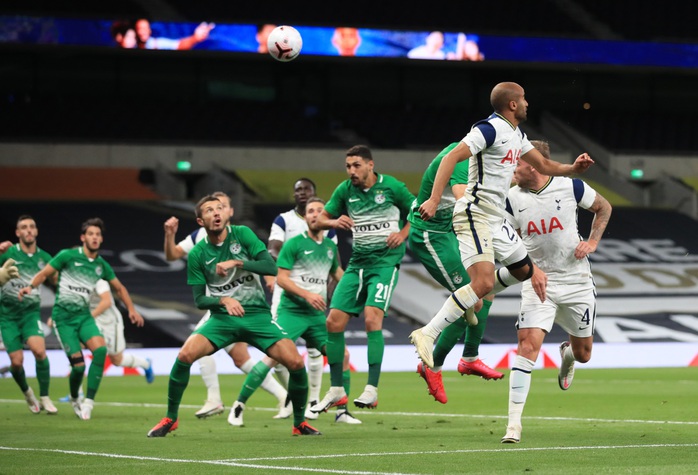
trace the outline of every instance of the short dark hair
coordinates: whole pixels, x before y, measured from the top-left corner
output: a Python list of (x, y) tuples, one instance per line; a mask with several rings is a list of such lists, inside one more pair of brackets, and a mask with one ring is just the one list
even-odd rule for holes
[(314, 203), (318, 202), (324, 205), (325, 205), (325, 201), (319, 197), (313, 196), (314, 197), (309, 198), (306, 203), (306, 207), (311, 204)]
[(353, 156), (358, 156), (366, 160), (373, 160), (372, 154), (370, 150), (367, 146), (363, 145), (355, 145), (348, 149), (346, 153), (346, 157)]
[(82, 224), (81, 229), (81, 234), (85, 234), (88, 228), (92, 226), (99, 228), (103, 235), (105, 231), (104, 221), (100, 218), (96, 217), (88, 219)]
[(310, 179), (305, 177), (300, 177), (302, 178), (298, 178), (294, 183), (294, 187), (295, 189), (295, 184), (299, 182), (299, 181), (303, 181), (307, 182), (312, 186), (314, 191), (318, 190), (317, 189), (317, 187), (314, 181)]
[(36, 222), (36, 221), (31, 215), (27, 214), (22, 214), (24, 215), (20, 215), (17, 220), (16, 225), (19, 225), (20, 222), (24, 220), (28, 220), (28, 219), (32, 220)]
[(216, 201), (220, 202), (220, 200), (214, 194), (210, 194), (201, 198), (197, 203), (195, 207), (195, 214), (196, 218), (201, 218), (201, 209), (204, 203), (212, 201)]

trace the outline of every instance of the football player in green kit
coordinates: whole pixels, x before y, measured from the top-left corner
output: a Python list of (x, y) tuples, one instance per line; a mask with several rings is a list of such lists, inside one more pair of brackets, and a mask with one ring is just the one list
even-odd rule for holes
[(287, 333), (273, 321), (260, 278), (263, 275), (276, 275), (277, 267), (263, 242), (246, 226), (226, 225), (228, 216), (223, 216), (223, 205), (217, 197), (208, 194), (196, 204), (197, 223), (205, 228), (206, 237), (198, 242), (189, 255), (187, 268), (188, 282), (193, 288), (194, 298), (197, 308), (211, 310), (211, 317), (189, 337), (180, 350), (170, 374), (168, 393), (168, 406), (166, 416), (148, 432), (148, 437), (163, 437), (178, 428), (178, 411), (181, 400), (189, 381), (191, 365), (198, 359), (234, 342), (244, 341), (258, 348), (269, 356), (287, 367), (290, 375), (288, 392), (294, 408), (293, 435), (320, 435), (319, 431), (308, 424), (304, 416), (307, 401), (308, 383), (304, 362)]
[[(50, 415), (57, 414), (57, 409), (49, 397), (50, 365), (46, 353), (44, 334), (40, 317), (40, 295), (38, 289), (20, 300), (19, 291), (28, 285), (32, 277), (42, 269), (51, 259), (51, 255), (37, 246), (38, 229), (35, 221), (30, 215), (22, 215), (17, 219), (16, 232), (18, 243), (11, 246), (0, 257), (0, 266), (8, 263), (15, 266), (18, 273), (16, 278), (3, 285), (0, 294), (0, 326), (7, 351), (11, 361), (10, 372), (25, 396), (29, 409), (33, 413), (38, 413), (43, 410)], [(35, 357), (36, 373), (39, 384), (40, 396), (38, 401), (32, 389), (27, 382), (23, 365), (24, 361), (24, 346), (25, 342)]]
[(334, 293), (327, 322), (328, 336), (327, 355), (331, 376), (331, 387), (324, 399), (309, 409), (313, 412), (322, 412), (332, 407), (346, 404), (348, 397), (344, 388), (343, 364), (345, 345), (344, 331), (351, 317), (364, 312), (367, 336), (368, 380), (363, 392), (353, 403), (360, 408), (375, 408), (378, 403), (378, 387), (385, 345), (382, 330), (383, 320), (391, 302), (392, 292), (397, 283), (399, 266), (405, 252), (405, 243), (410, 227), (409, 223), (404, 224), (414, 199), (404, 183), (391, 176), (374, 172), (374, 162), (370, 148), (357, 144), (346, 152), (345, 165), (349, 177), (336, 188), (318, 220), (319, 227), (323, 229), (333, 228), (353, 231), (352, 256), (344, 274)]
[[(409, 236), (410, 249), (415, 256), (425, 267), (433, 278), (446, 289), (452, 292), (470, 282), (469, 277), (463, 265), (456, 236), (453, 230), (453, 211), (456, 200), (462, 197), (468, 182), (468, 160), (458, 163), (449, 181), (449, 186), (445, 189), (435, 216), (427, 221), (422, 219), (419, 212), (419, 206), (431, 196), (435, 176), (440, 163), (446, 154), (459, 144), (452, 143), (441, 151), (428, 166), (423, 176), (417, 198), (408, 217), (411, 226)], [(476, 313), (478, 320), (477, 325), (470, 326), (463, 317), (444, 330), (437, 341), (434, 353), (434, 368), (432, 369), (420, 362), (416, 370), (427, 383), (429, 392), (437, 401), (446, 404), (447, 398), (442, 379), (441, 368), (447, 355), (465, 333), (465, 347), (458, 365), (458, 371), (464, 375), (476, 375), (488, 379), (502, 379), (503, 375), (484, 364), (478, 357), (478, 349), (484, 333), (489, 309), (492, 303), (490, 299), (483, 299), (483, 308)]]
[[(71, 397), (70, 401), (75, 413), (80, 419), (90, 420), (94, 405), (94, 399), (102, 379), (107, 351), (105, 341), (90, 311), (90, 295), (95, 289), (98, 281), (102, 279), (108, 282), (114, 294), (120, 298), (127, 308), (132, 322), (143, 320), (135, 308), (128, 292), (116, 276), (111, 266), (98, 253), (103, 240), (104, 224), (100, 218), (91, 218), (83, 223), (81, 229), (82, 246), (61, 251), (39, 272), (31, 279), (29, 286), (22, 288), (19, 292), (20, 299), (30, 294), (47, 279), (58, 273), (57, 291), (52, 316), (58, 337), (72, 367), (69, 379)], [(88, 373), (86, 398), (81, 403), (79, 399), (79, 390), (85, 373), (85, 361), (82, 353), (81, 342), (92, 352), (92, 361)]]

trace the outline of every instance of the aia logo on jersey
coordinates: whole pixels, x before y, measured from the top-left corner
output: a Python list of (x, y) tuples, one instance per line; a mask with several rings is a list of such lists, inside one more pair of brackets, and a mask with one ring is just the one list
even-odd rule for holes
[(557, 217), (552, 217), (547, 225), (545, 219), (541, 219), (538, 224), (533, 221), (529, 221), (527, 228), (527, 234), (531, 235), (534, 234), (543, 235), (551, 233), (556, 229), (560, 230), (564, 229), (561, 223)]
[(510, 149), (500, 163), (503, 164), (507, 163), (511, 165), (516, 165), (520, 158), (521, 153), (521, 149), (513, 150)]

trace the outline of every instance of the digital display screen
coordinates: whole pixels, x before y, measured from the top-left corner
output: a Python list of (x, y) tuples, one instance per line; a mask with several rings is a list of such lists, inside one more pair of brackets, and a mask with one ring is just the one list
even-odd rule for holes
[[(698, 44), (662, 43), (480, 35), (467, 32), (408, 31), (345, 27), (325, 27), (293, 25), (301, 33), (303, 40), (302, 55), (407, 58), (418, 60), (443, 60), (521, 62), (692, 68), (698, 67)], [(144, 20), (126, 21), (0, 16), (0, 43), (13, 43), (47, 45), (69, 45), (162, 50), (203, 50), (266, 54), (266, 38), (275, 25), (231, 24), (160, 22)]]

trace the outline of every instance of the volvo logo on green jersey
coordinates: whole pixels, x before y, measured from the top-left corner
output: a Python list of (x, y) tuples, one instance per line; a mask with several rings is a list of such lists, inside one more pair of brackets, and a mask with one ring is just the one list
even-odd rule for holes
[(212, 293), (221, 293), (235, 288), (246, 283), (254, 281), (254, 275), (248, 274), (232, 281), (224, 285), (220, 286), (208, 285)]
[(357, 232), (361, 232), (378, 231), (384, 229), (389, 229), (391, 225), (389, 222), (384, 222), (380, 223), (374, 223), (363, 225), (356, 225), (354, 229)]

